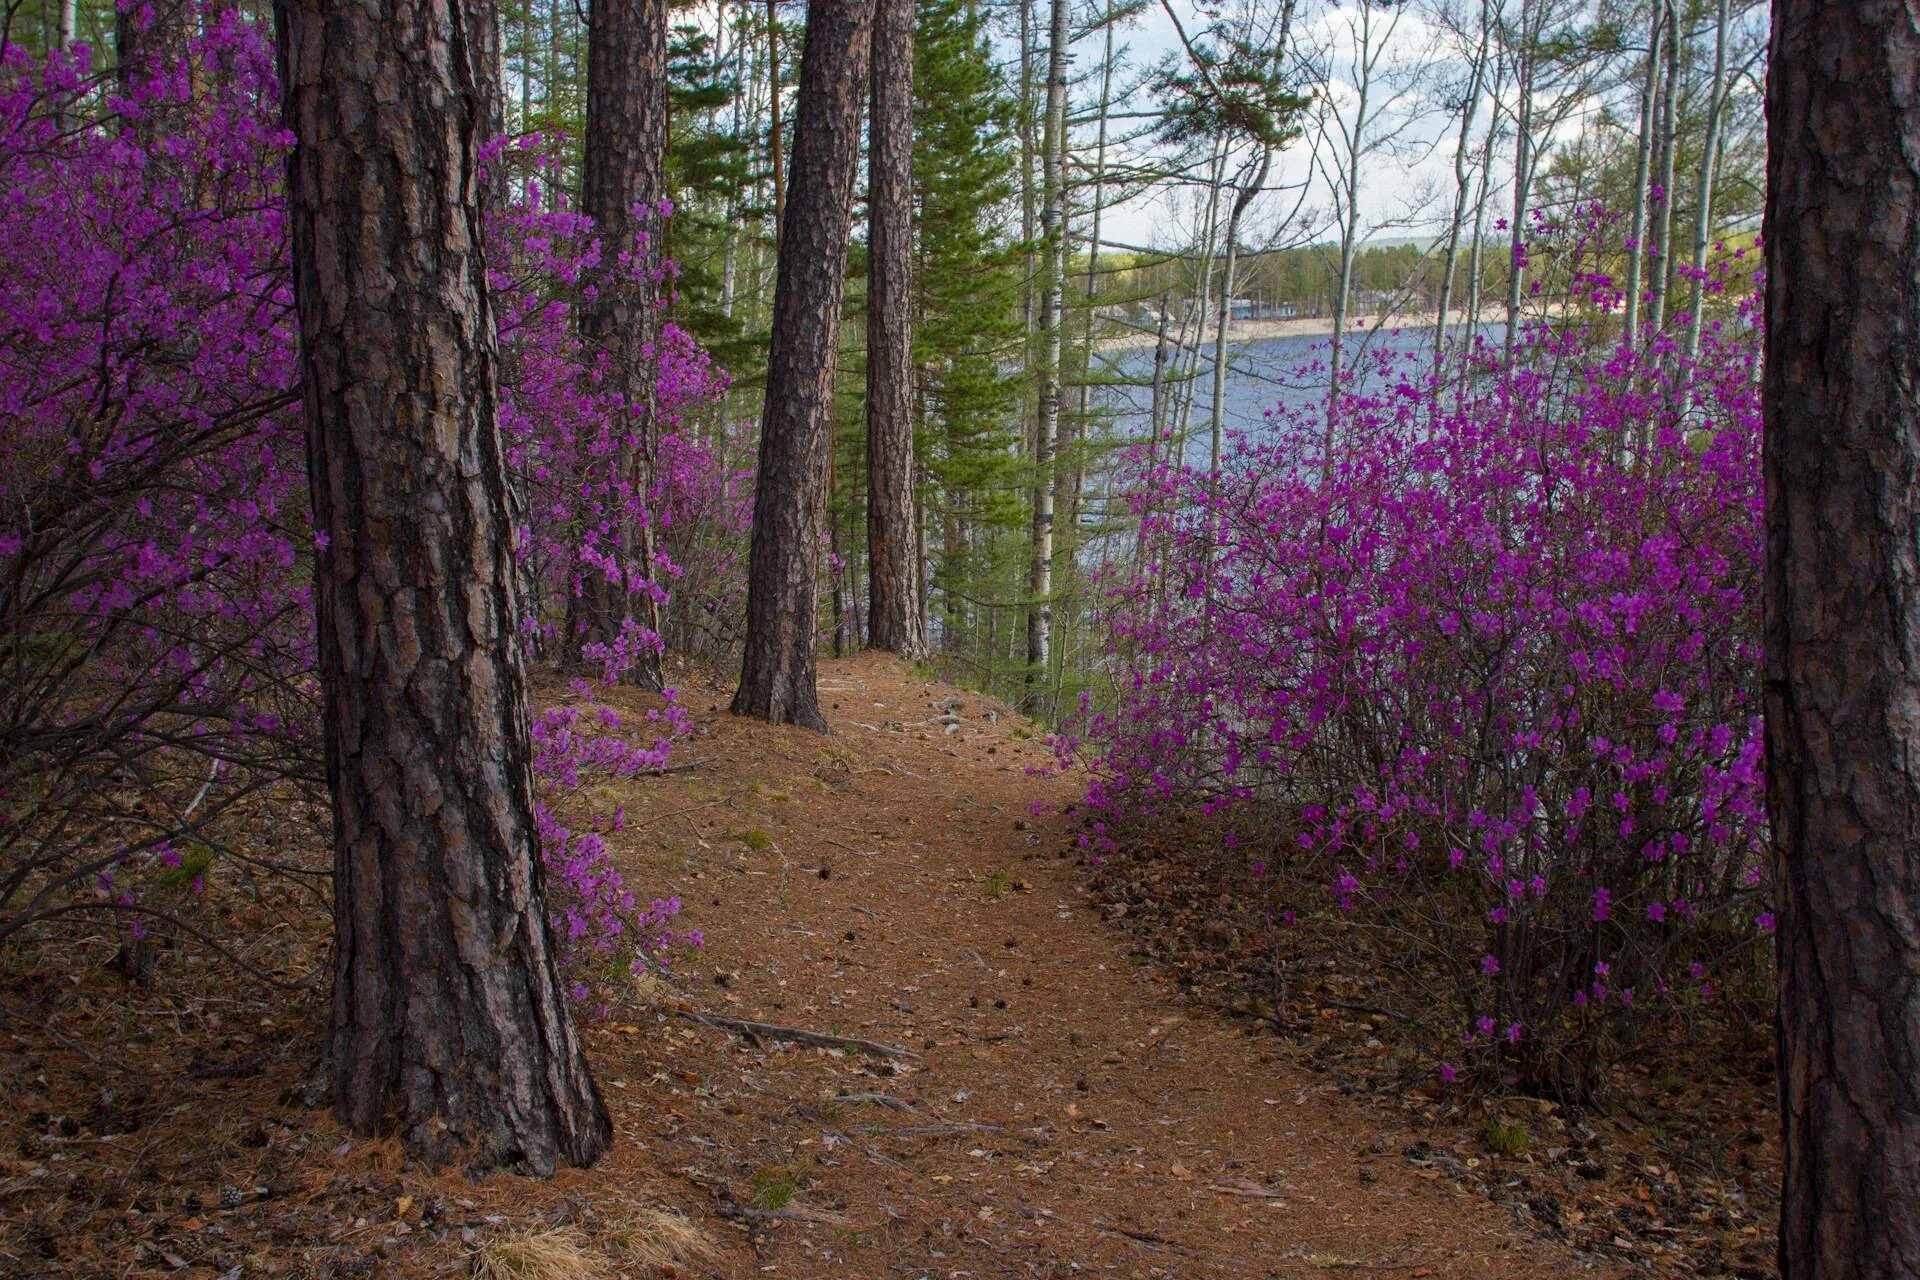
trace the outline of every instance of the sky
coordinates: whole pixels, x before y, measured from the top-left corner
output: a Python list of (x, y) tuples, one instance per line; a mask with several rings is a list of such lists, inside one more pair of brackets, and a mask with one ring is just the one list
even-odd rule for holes
[[(1457, 115), (1436, 103), (1426, 79), (1462, 72), (1462, 63), (1447, 60), (1447, 35), (1411, 9), (1374, 10), (1371, 33), (1362, 33), (1359, 5), (1307, 2), (1293, 42), (1327, 71), (1325, 90), (1309, 113), (1304, 135), (1277, 154), (1265, 191), (1250, 209), (1243, 244), (1322, 242), (1335, 237), (1337, 175), (1346, 168), (1344, 138), (1355, 118), (1362, 42), (1380, 50), (1374, 62), (1358, 200), (1360, 240), (1395, 240), (1429, 236), (1444, 228), (1454, 191), (1453, 150)], [(1194, 240), (1202, 205), (1199, 191), (1170, 186), (1150, 191), (1102, 213), (1102, 238), (1124, 244), (1166, 247)], [(1118, 37), (1135, 66), (1151, 65), (1170, 54), (1185, 59), (1172, 21), (1159, 3), (1152, 4)], [(1098, 35), (1075, 45), (1075, 75), (1096, 73), (1102, 51)], [(1209, 21), (1191, 0), (1170, 0), (1191, 37)], [(1477, 118), (1484, 125), (1492, 98), (1483, 94)], [(1149, 110), (1153, 100), (1143, 92), (1129, 106)], [(1097, 84), (1087, 84), (1078, 95), (1089, 102), (1097, 96)]]

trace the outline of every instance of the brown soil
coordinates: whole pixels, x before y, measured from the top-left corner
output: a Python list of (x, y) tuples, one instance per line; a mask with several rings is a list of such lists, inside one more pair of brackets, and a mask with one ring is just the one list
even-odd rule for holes
[[(290, 1094), (312, 1061), (320, 997), (294, 1003), (182, 961), (162, 965), (153, 989), (137, 990), (103, 968), (28, 956), (16, 962), (0, 998), (21, 1017), (0, 1027), (0, 1275), (462, 1275), (487, 1242), (555, 1226), (586, 1252), (565, 1274), (720, 1276), (1532, 1277), (1627, 1274), (1625, 1261), (1572, 1250), (1475, 1187), (1473, 1174), (1533, 1172), (1531, 1159), (1436, 1158), (1438, 1136), (1417, 1110), (1343, 1095), (1337, 1078), (1293, 1061), (1269, 1029), (1188, 1000), (1091, 897), (1070, 850), (1078, 779), (1049, 776), (1050, 754), (1017, 715), (908, 674), (888, 659), (864, 657), (824, 666), (821, 689), (833, 737), (742, 722), (723, 714), (725, 691), (696, 683), (684, 692), (698, 725), (669, 775), (603, 790), (628, 808), (615, 848), (633, 883), (681, 896), (706, 948), (589, 1030), (590, 1055), (614, 1113), (619, 1145), (599, 1167), (540, 1181), (427, 1173), (402, 1163), (388, 1143), (348, 1143), (325, 1113), (297, 1110)], [(709, 1258), (663, 1266), (643, 1262), (643, 1212), (678, 1212), (715, 1246)], [(693, 1011), (899, 1046), (917, 1057), (796, 1043), (773, 1031), (747, 1036), (691, 1020)], [(319, 936), (284, 941), (271, 966), (296, 977), (322, 953)], [(937, 704), (962, 698), (951, 733)]]

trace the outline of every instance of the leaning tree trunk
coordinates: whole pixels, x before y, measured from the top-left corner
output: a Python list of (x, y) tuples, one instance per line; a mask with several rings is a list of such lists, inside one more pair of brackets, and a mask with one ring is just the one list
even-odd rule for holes
[(912, 326), (912, 128), (915, 10), (913, 0), (877, 0), (871, 71), (869, 174), (869, 279), (867, 405), (869, 645), (911, 658), (924, 657), (927, 642), (917, 592), (914, 476)]
[[(581, 209), (594, 223), (604, 254), (594, 294), (582, 311), (582, 334), (611, 357), (611, 385), (630, 421), (619, 428), (607, 498), (614, 522), (614, 556), (622, 581), (604, 581), (591, 573), (597, 597), (589, 611), (589, 638), (608, 644), (618, 638), (623, 624), (631, 619), (652, 638), (636, 652), (627, 679), (656, 690), (662, 682), (658, 648), (661, 626), (651, 494), (658, 451), (657, 345), (662, 328), (652, 275), (658, 266), (668, 129), (667, 70), (668, 0), (593, 0), (588, 33), (588, 85)], [(620, 493), (634, 494), (631, 509), (621, 510)]]
[(1768, 91), (1767, 323), (1765, 368), (1767, 561), (1766, 690), (1769, 795), (1777, 858), (1780, 1072), (1785, 1168), (1779, 1263), (1787, 1280), (1920, 1275), (1920, 407), (1913, 396), (1920, 372), (1920, 100), (1914, 93), (1920, 41), (1910, 5), (1894, 0), (1775, 0)]
[(289, 200), (311, 485), (318, 542), (315, 589), (328, 777), (334, 805), (335, 985), (326, 1046), (338, 1113), (354, 1134), (370, 1135), (392, 1118), (411, 1151), (437, 1164), (461, 1155), (480, 1167), (519, 1162), (544, 1175), (561, 1159), (585, 1165), (606, 1149), (611, 1130), (567, 1010), (544, 911), (504, 461), (495, 412), (495, 338), (480, 247), (476, 159), (481, 101), (460, 4), (442, 0), (389, 0), (379, 7), (282, 0), (277, 7), (285, 117), (298, 142), (289, 166)]
[(741, 682), (731, 712), (827, 731), (818, 703), (814, 652), (820, 543), (832, 436), (836, 361), (846, 262), (874, 13), (873, 0), (813, 0), (808, 12), (786, 205), (782, 221), (750, 549), (746, 633)]

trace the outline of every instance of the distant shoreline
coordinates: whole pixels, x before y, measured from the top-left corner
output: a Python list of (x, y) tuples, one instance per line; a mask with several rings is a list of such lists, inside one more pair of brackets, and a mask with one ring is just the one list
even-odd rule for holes
[[(1329, 337), (1335, 330), (1330, 316), (1242, 320), (1231, 323), (1228, 336), (1229, 343), (1301, 337)], [(1354, 331), (1371, 331), (1389, 329), (1432, 329), (1436, 323), (1437, 312), (1407, 312), (1354, 318)], [(1096, 340), (1096, 346), (1103, 351), (1150, 349), (1156, 344), (1156, 333), (1136, 329)], [(1466, 324), (1469, 316), (1464, 309), (1450, 309), (1448, 325)], [(1211, 347), (1216, 332), (1213, 322), (1209, 322), (1203, 345)], [(1169, 332), (1169, 342), (1173, 340), (1176, 331)]]

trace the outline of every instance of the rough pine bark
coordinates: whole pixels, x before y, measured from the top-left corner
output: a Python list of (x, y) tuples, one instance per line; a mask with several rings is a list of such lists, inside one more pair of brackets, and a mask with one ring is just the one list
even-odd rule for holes
[[(589, 21), (587, 118), (583, 142), (582, 211), (595, 222), (604, 255), (594, 296), (582, 309), (582, 334), (610, 354), (612, 389), (622, 396), (631, 419), (630, 433), (611, 460), (617, 482), (643, 494), (652, 488), (658, 449), (657, 345), (662, 326), (650, 274), (658, 265), (662, 228), (656, 211), (665, 193), (664, 169), (668, 138), (667, 49), (670, 20), (668, 0), (594, 0)], [(649, 522), (621, 520), (614, 557), (629, 579), (644, 579), (646, 588), (595, 580), (595, 598), (586, 610), (588, 638), (609, 642), (618, 637), (623, 622), (631, 619), (656, 636), (662, 634), (659, 602), (651, 587), (657, 573), (655, 531)], [(632, 682), (656, 690), (662, 685), (658, 653), (643, 648), (627, 676)]]
[(867, 524), (870, 646), (913, 658), (924, 656), (927, 641), (917, 593), (912, 392), (912, 125), (915, 13), (913, 0), (877, 0), (872, 52), (869, 127), (869, 281), (867, 399)]
[(837, 348), (874, 14), (874, 0), (816, 0), (809, 6), (780, 243), (749, 559), (747, 622), (741, 681), (731, 707), (732, 713), (827, 731), (817, 698), (814, 640), (818, 609), (818, 574), (831, 441)]
[(1920, 403), (1920, 23), (1903, 0), (1775, 0), (1768, 88), (1767, 327), (1764, 383), (1767, 538), (1766, 695), (1770, 805), (1777, 859), (1780, 1077), (1785, 1166), (1779, 1263), (1786, 1280), (1920, 1276)]
[(504, 461), (495, 410), (495, 338), (480, 247), (476, 153), (482, 104), (462, 5), (451, 0), (390, 0), (364, 5), (282, 0), (276, 7), (285, 117), (297, 140), (288, 175), (310, 480), (319, 545), (315, 581), (327, 770), (334, 805), (335, 981), (326, 1045), (336, 1110), (353, 1133), (369, 1136), (392, 1122), (412, 1152), (436, 1164), (461, 1156), (480, 1168), (518, 1163), (544, 1175), (561, 1159), (585, 1165), (607, 1147), (611, 1129), (568, 1014), (546, 922), (532, 806), (533, 788)]

